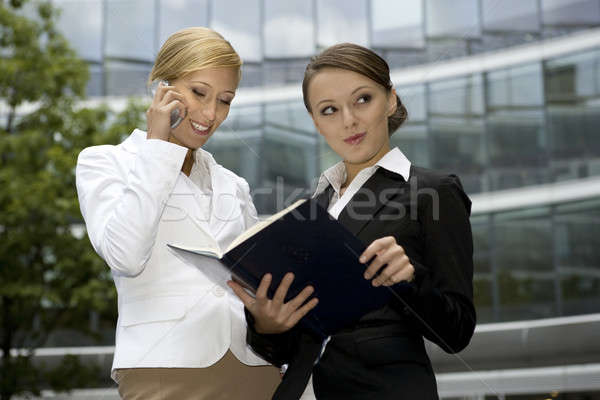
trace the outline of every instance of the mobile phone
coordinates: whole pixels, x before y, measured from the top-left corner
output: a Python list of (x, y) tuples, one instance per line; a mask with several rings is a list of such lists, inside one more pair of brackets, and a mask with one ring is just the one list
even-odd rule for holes
[[(172, 130), (178, 127), (187, 115), (187, 107), (184, 111), (183, 117), (180, 114), (180, 110), (177, 108), (171, 111), (170, 120), (170, 126)], [(165, 80), (155, 80), (150, 87), (150, 93), (153, 98), (159, 85), (162, 84), (168, 86), (169, 82)]]

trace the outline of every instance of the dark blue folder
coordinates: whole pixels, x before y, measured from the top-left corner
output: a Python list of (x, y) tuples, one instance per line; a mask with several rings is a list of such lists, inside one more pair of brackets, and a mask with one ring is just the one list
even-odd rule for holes
[(364, 279), (363, 274), (367, 266), (359, 262), (358, 258), (367, 247), (335, 219), (313, 199), (309, 199), (256, 234), (224, 254), (221, 260), (231, 271), (233, 276), (242, 281), (255, 290), (265, 273), (271, 273), (273, 278), (269, 292), (271, 298), (286, 272), (294, 272), (295, 278), (285, 300), (287, 301), (296, 296), (309, 284), (315, 288), (314, 296), (319, 298), (319, 304), (303, 318), (300, 323), (321, 337), (326, 337), (355, 322), (367, 313), (383, 306), (390, 300), (391, 292), (387, 287), (373, 287), (370, 280)]

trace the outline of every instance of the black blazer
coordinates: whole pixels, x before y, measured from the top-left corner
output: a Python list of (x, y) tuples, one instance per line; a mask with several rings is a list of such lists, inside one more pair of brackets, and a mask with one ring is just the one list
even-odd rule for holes
[[(388, 305), (365, 315), (355, 324), (344, 329), (332, 337), (319, 361), (315, 363), (321, 350), (321, 342), (297, 327), (283, 334), (273, 335), (258, 334), (253, 328), (253, 318), (247, 311), (248, 329), (247, 341), (256, 352), (275, 365), (289, 364), (288, 370), (272, 399), (294, 400), (300, 397), (312, 372), (315, 392), (317, 399), (342, 399), (347, 400), (416, 399), (423, 400), (438, 399), (435, 377), (424, 347), (423, 337), (432, 341), (449, 353), (455, 353), (466, 347), (474, 332), (476, 317), (472, 299), (473, 260), (472, 238), (469, 219), (471, 202), (463, 190), (458, 177), (412, 166), (408, 183), (402, 176), (381, 168), (364, 184), (341, 213), (338, 220), (367, 245), (376, 239), (392, 235), (405, 250), (415, 270), (415, 279), (412, 283), (403, 282), (391, 287), (396, 296)], [(327, 208), (332, 191), (331, 186), (317, 198)]]

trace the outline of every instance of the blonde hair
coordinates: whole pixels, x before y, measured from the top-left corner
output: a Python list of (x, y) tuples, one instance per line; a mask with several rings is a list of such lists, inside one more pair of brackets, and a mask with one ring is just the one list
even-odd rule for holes
[(176, 32), (167, 39), (159, 51), (148, 80), (148, 85), (157, 80), (172, 81), (198, 70), (214, 67), (222, 67), (237, 68), (240, 78), (242, 61), (229, 42), (214, 30), (204, 27), (190, 27)]

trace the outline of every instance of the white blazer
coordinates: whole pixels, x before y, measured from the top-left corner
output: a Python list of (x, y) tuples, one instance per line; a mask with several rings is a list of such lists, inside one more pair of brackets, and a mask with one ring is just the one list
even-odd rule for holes
[(246, 343), (246, 325), (242, 304), (224, 282), (231, 277), (217, 261), (199, 256), (183, 256), (167, 247), (167, 242), (199, 246), (217, 243), (223, 249), (241, 232), (258, 220), (246, 181), (215, 162), (211, 155), (202, 149), (197, 150), (195, 159), (205, 164), (212, 186), (212, 194), (203, 192), (180, 171), (188, 149), (169, 142), (146, 138), (146, 132), (135, 130), (124, 142), (116, 146), (106, 145), (86, 148), (79, 155), (76, 170), (76, 183), (81, 210), (93, 248), (110, 266), (118, 294), (118, 314), (115, 351), (112, 370), (120, 368), (153, 367), (206, 367), (215, 363), (230, 349), (239, 360), (248, 365), (266, 365), (265, 361), (253, 353)]

